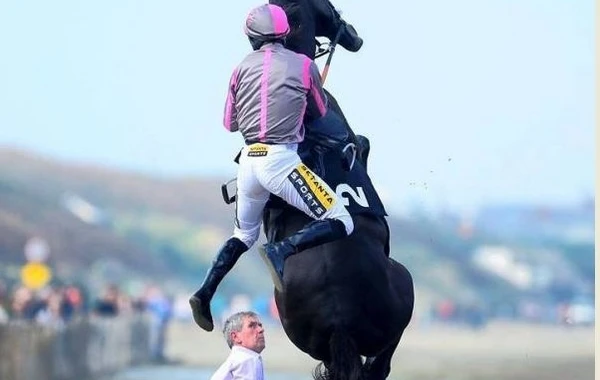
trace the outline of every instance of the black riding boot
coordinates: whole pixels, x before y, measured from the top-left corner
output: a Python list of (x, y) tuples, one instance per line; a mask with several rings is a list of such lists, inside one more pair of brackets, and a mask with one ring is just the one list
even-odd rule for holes
[(266, 244), (258, 249), (269, 270), (273, 279), (274, 284), (277, 290), (281, 291), (283, 287), (283, 272), (285, 260), (290, 256), (303, 250), (340, 239), (347, 236), (346, 230), (343, 222), (333, 219), (327, 219), (323, 220), (316, 220), (309, 223), (295, 234), (275, 243)]
[(241, 255), (249, 249), (241, 240), (234, 238), (230, 238), (222, 247), (213, 261), (211, 267), (208, 271), (201, 287), (189, 300), (195, 322), (203, 329), (207, 331), (212, 331), (214, 327), (212, 316), (210, 310), (210, 302), (218, 286), (227, 273), (231, 270)]

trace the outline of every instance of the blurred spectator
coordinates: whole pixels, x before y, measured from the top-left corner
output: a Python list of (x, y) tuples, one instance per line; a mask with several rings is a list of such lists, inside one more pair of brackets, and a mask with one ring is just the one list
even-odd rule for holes
[(165, 340), (168, 323), (172, 316), (172, 305), (170, 301), (157, 286), (149, 286), (146, 290), (144, 298), (145, 307), (151, 318), (151, 329), (150, 340), (152, 356), (152, 359), (157, 362), (165, 362), (166, 360), (164, 353), (165, 347)]
[(94, 315), (106, 317), (113, 317), (118, 315), (119, 311), (119, 297), (120, 293), (119, 289), (116, 285), (112, 284), (106, 287), (101, 298), (97, 300), (93, 306), (92, 311)]
[(36, 315), (35, 320), (37, 322), (44, 325), (56, 328), (60, 328), (64, 327), (65, 323), (62, 312), (63, 296), (59, 291), (51, 291), (46, 300), (44, 307), (39, 310)]
[(456, 308), (454, 302), (451, 300), (446, 299), (446, 300), (441, 301), (438, 305), (438, 314), (442, 320), (450, 320), (454, 315)]
[(0, 304), (0, 324), (4, 324), (8, 322), (9, 318), (8, 313), (5, 309), (3, 305)]
[(135, 307), (134, 302), (131, 297), (127, 294), (120, 292), (118, 293), (116, 305), (117, 304), (118, 315), (119, 314), (130, 314), (134, 312), (135, 311)]
[(10, 313), (12, 319), (29, 320), (33, 320), (37, 311), (38, 306), (35, 302), (32, 291), (24, 286), (19, 286), (15, 291), (12, 298)]
[(6, 309), (6, 296), (7, 294), (5, 285), (1, 282), (0, 283), (0, 324), (4, 324), (4, 323), (8, 322), (9, 317), (8, 312)]
[(64, 296), (62, 304), (62, 308), (61, 313), (65, 321), (69, 321), (76, 315), (83, 313), (83, 298), (81, 290), (75, 286), (71, 285), (64, 288)]

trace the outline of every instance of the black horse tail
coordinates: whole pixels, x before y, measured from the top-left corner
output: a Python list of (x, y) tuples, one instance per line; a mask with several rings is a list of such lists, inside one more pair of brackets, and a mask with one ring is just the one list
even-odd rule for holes
[(335, 329), (330, 338), (329, 346), (330, 350), (330, 360), (318, 364), (313, 373), (314, 380), (364, 380), (362, 369), (362, 360), (359, 354), (355, 343), (351, 337), (345, 332), (339, 329)]

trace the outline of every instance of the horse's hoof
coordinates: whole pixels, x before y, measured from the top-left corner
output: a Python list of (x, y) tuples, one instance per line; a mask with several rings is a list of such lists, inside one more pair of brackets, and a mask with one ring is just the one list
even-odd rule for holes
[(259, 252), (269, 271), (271, 275), (275, 287), (280, 293), (283, 289), (283, 284), (282, 279), (273, 262), (269, 256), (264, 245), (259, 247)]
[(212, 317), (210, 314), (210, 310), (207, 310), (207, 316), (203, 312), (204, 306), (202, 300), (196, 296), (192, 296), (189, 301), (191, 307), (194, 320), (197, 325), (206, 331), (210, 332), (214, 329), (214, 325), (212, 321)]

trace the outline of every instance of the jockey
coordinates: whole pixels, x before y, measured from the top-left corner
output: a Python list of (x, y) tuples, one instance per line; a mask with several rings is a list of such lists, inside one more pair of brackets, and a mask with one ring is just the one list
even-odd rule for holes
[(231, 132), (240, 131), (246, 143), (240, 154), (237, 181), (237, 196), (235, 226), (233, 235), (220, 249), (200, 288), (190, 299), (194, 319), (199, 326), (208, 331), (214, 328), (210, 308), (210, 302), (219, 284), (243, 253), (253, 246), (259, 237), (263, 211), (271, 192), (315, 219), (295, 234), (276, 243), (263, 245), (259, 250), (270, 271), (277, 289), (281, 290), (284, 262), (286, 258), (300, 251), (348, 236), (353, 230), (354, 226), (352, 218), (335, 193), (326, 183), (303, 164), (297, 153), (297, 147), (304, 137), (303, 119), (306, 112), (316, 119), (325, 114), (327, 105), (317, 66), (310, 58), (287, 49), (283, 45), (283, 40), (290, 30), (285, 12), (277, 5), (265, 4), (252, 10), (247, 17), (245, 30), (254, 51), (245, 58), (234, 71), (229, 84), (224, 116), (224, 127)]

